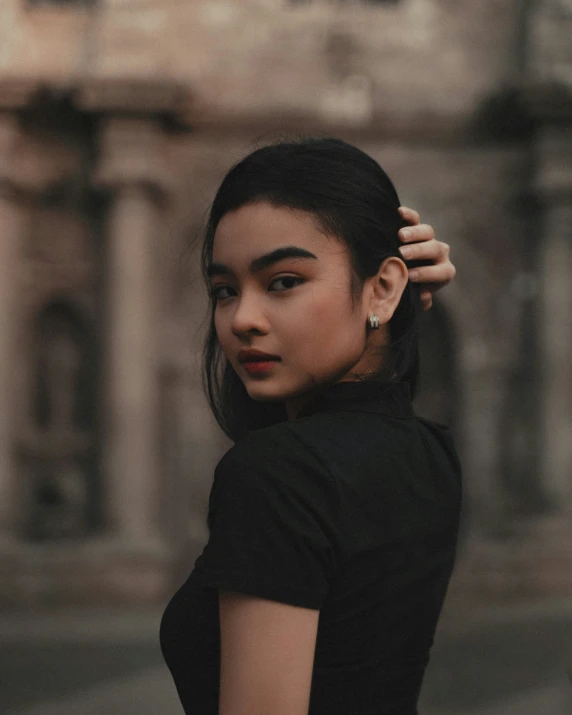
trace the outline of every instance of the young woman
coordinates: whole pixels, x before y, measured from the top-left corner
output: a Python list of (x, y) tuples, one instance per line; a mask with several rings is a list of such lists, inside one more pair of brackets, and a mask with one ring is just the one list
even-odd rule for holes
[[(454, 560), (461, 498), (461, 470), (448, 428), (415, 416), (412, 407), (418, 376), (417, 318), (421, 307), (419, 282), (413, 282), (400, 255), (398, 234), (406, 225), (394, 185), (376, 162), (361, 150), (336, 139), (310, 139), (260, 148), (231, 169), (220, 186), (211, 209), (203, 250), (203, 267), (212, 297), (212, 319), (204, 353), (206, 385), (211, 407), (222, 429), (237, 442), (217, 464), (209, 504), (209, 540), (189, 577), (168, 604), (161, 621), (161, 646), (187, 715), (413, 715)], [(446, 246), (432, 239), (432, 229), (418, 226), (413, 256), (438, 262), (419, 269), (420, 278), (432, 283), (423, 297), (428, 308), (432, 291), (455, 275)]]

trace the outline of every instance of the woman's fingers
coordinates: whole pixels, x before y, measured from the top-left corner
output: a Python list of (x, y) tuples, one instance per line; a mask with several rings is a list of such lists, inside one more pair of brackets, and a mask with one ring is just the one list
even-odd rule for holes
[(418, 212), (405, 206), (401, 206), (398, 210), (402, 218), (411, 225), (418, 225), (420, 222), (420, 216)]
[[(429, 310), (432, 306), (433, 294), (448, 284), (456, 276), (456, 269), (450, 259), (450, 246), (444, 242), (436, 240), (433, 227), (427, 224), (421, 224), (419, 213), (407, 207), (403, 206), (399, 208), (400, 215), (409, 225), (399, 230), (398, 235), (402, 245), (399, 250), (405, 262), (409, 264), (409, 279), (413, 282), (420, 284), (420, 294), (421, 306), (424, 311)], [(431, 265), (422, 265), (427, 262)]]
[(426, 284), (423, 288), (433, 293), (450, 283), (457, 273), (455, 267), (450, 261), (434, 265), (417, 267), (409, 271), (409, 278), (412, 282)]
[(417, 243), (408, 245), (400, 246), (399, 250), (402, 256), (407, 260), (432, 260), (439, 263), (448, 261), (450, 253), (450, 245), (432, 238), (427, 238), (421, 243)]
[(427, 224), (417, 224), (419, 225), (405, 227), (399, 230), (398, 235), (400, 239), (403, 243), (408, 243), (420, 241), (426, 241), (434, 239), (435, 235), (433, 227)]

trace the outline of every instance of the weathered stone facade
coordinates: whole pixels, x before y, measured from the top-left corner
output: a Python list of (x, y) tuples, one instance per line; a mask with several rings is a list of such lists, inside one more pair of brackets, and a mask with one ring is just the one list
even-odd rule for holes
[(0, 597), (5, 604), (162, 600), (190, 569), (207, 536), (205, 518), (213, 467), (228, 444), (209, 413), (200, 385), (200, 343), (207, 306), (195, 253), (205, 212), (226, 169), (255, 146), (288, 133), (331, 133), (353, 142), (378, 159), (396, 183), (403, 203), (417, 208), (451, 247), (458, 274), (423, 320), (423, 387), (416, 404), (420, 412), (454, 426), (467, 482), (465, 531), (451, 593), (473, 599), (572, 592), (572, 441), (569, 436), (572, 425), (572, 89), (572, 6), (569, 0), (539, 2), (418, 0), (374, 3), (327, 0), (99, 0), (87, 2), (4, 0), (0, 9), (0, 394), (4, 408), (0, 420)]

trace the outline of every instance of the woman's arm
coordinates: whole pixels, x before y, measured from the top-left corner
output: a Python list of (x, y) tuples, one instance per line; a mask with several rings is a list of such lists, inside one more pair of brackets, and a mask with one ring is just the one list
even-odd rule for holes
[(403, 219), (411, 225), (400, 230), (398, 235), (401, 241), (407, 245), (400, 248), (403, 257), (406, 261), (415, 260), (432, 260), (432, 265), (416, 267), (410, 271), (410, 280), (421, 283), (420, 296), (423, 310), (428, 311), (432, 305), (432, 295), (450, 282), (456, 274), (456, 270), (450, 259), (450, 246), (443, 242), (436, 240), (433, 228), (429, 225), (420, 223), (419, 213), (407, 207), (400, 207), (399, 211)]
[(306, 608), (260, 598), (219, 588), (220, 639), (221, 637), (219, 715), (308, 715), (311, 683), (319, 616), (319, 610)]

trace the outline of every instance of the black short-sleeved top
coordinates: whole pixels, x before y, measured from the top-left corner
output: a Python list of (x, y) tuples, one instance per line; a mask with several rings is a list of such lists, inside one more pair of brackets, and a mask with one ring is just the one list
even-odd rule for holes
[(169, 601), (160, 625), (160, 645), (187, 715), (215, 715), (218, 711), (220, 652), (218, 587), (320, 611), (309, 710), (309, 715), (414, 715), (429, 652), (455, 558), (461, 499), (461, 469), (449, 428), (414, 415), (408, 383), (337, 383), (307, 404), (295, 419), (253, 432), (235, 444), (218, 463), (210, 496), (208, 518), (210, 537), (187, 580)]

